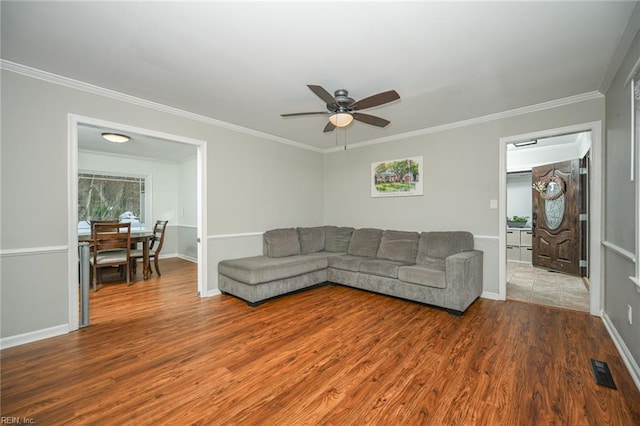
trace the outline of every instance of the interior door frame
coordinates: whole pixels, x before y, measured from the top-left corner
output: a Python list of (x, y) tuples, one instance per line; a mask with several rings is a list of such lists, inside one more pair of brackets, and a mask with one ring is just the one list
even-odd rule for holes
[(499, 138), (499, 245), (498, 249), (499, 261), (499, 300), (506, 300), (506, 220), (507, 210), (506, 201), (507, 155), (507, 144), (545, 138), (565, 134), (591, 131), (591, 176), (589, 190), (590, 209), (589, 214), (589, 247), (590, 315), (602, 317), (604, 302), (603, 276), (604, 272), (601, 261), (604, 257), (603, 248), (601, 242), (603, 238), (602, 232), (603, 226), (603, 202), (602, 189), (603, 172), (602, 121), (592, 122), (505, 137)]
[(197, 189), (197, 252), (198, 259), (197, 266), (198, 296), (207, 297), (208, 267), (207, 242), (207, 142), (205, 141), (133, 126), (69, 113), (68, 118), (67, 170), (68, 190), (68, 275), (69, 279), (68, 296), (69, 317), (68, 327), (70, 332), (79, 329), (78, 252), (78, 234), (77, 230), (78, 216), (78, 187), (77, 183), (78, 165), (78, 125), (85, 125), (106, 127), (126, 133), (133, 133), (196, 146), (197, 150)]

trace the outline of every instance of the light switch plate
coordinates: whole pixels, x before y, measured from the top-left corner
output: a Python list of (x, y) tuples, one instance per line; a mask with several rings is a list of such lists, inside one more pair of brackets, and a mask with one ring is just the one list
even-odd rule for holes
[(498, 207), (498, 201), (494, 199), (491, 199), (490, 202), (490, 209), (497, 209)]

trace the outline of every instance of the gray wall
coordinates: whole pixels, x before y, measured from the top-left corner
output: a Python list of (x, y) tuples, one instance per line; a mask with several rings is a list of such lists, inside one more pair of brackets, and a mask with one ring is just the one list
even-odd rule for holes
[[(382, 228), (422, 231), (435, 230), (465, 230), (474, 233), (476, 247), (485, 251), (484, 264), (484, 292), (498, 295), (498, 209), (489, 209), (490, 199), (499, 199), (499, 158), (499, 138), (602, 120), (604, 116), (604, 98), (592, 100), (460, 128), (327, 154), (325, 158), (325, 223), (361, 227), (366, 226)], [(370, 193), (370, 163), (414, 156), (424, 156), (424, 196), (392, 198), (371, 198)]]
[[(626, 57), (606, 95), (606, 122), (605, 209), (605, 239), (609, 245), (622, 249), (616, 251), (606, 246), (605, 267), (605, 312), (636, 364), (640, 364), (640, 296), (629, 277), (635, 275), (633, 259), (624, 255), (625, 251), (637, 255), (635, 238), (636, 222), (636, 208), (635, 185), (630, 179), (631, 110), (630, 101), (630, 87), (625, 85), (626, 80), (640, 55), (640, 35), (637, 35)], [(633, 306), (633, 325), (629, 324), (627, 317), (627, 305)], [(636, 179), (640, 178), (636, 164)]]
[(213, 240), (217, 234), (239, 234), (266, 230), (272, 227), (321, 224), (323, 217), (323, 157), (321, 153), (306, 150), (125, 102), (8, 71), (2, 70), (1, 214), (0, 245), (2, 249), (0, 338), (21, 336), (47, 329), (60, 330), (67, 327), (69, 305), (67, 259), (69, 201), (67, 187), (67, 147), (68, 117), (70, 113), (201, 140), (207, 141), (208, 187), (208, 221), (209, 280), (206, 291), (216, 291), (216, 259), (225, 256), (225, 244), (215, 244)]
[(197, 244), (197, 227), (193, 226), (188, 226), (180, 225), (176, 227), (177, 233), (176, 244), (176, 248), (175, 252), (169, 252), (177, 254), (181, 258), (195, 262), (198, 261)]
[(198, 261), (197, 243), (197, 162), (195, 158), (182, 162), (178, 167), (178, 187), (177, 202), (178, 206), (177, 219), (177, 230), (176, 249), (175, 253), (182, 258), (194, 261)]
[(511, 174), (507, 175), (506, 189), (507, 203), (507, 216), (512, 217), (515, 215), (523, 217), (528, 217), (531, 221), (532, 211), (532, 201), (531, 197), (532, 179), (531, 173), (525, 173)]

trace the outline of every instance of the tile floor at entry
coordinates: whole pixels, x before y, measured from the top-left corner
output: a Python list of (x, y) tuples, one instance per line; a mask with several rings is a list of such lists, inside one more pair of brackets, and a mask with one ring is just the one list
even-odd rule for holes
[(589, 311), (589, 292), (582, 278), (548, 271), (541, 268), (534, 268), (531, 264), (514, 262), (507, 262), (507, 299), (518, 300), (538, 304), (558, 307), (587, 312)]

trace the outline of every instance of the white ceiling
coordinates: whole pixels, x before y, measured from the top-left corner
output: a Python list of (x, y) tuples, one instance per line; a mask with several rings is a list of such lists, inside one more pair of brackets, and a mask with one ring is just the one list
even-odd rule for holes
[[(341, 144), (379, 139), (598, 90), (636, 2), (269, 2), (23, 2), (1, 1), (2, 59), (57, 74), (322, 149)], [(324, 110), (324, 103), (305, 86), (309, 84), (321, 85), (330, 92), (344, 87), (355, 100), (395, 88), (402, 100), (364, 112), (387, 118), (392, 123), (383, 129), (356, 122), (345, 130), (324, 134), (325, 117), (281, 118), (280, 113)]]
[(102, 133), (109, 132), (124, 133), (118, 129), (91, 126), (82, 124), (78, 126), (78, 150), (100, 152), (115, 155), (157, 160), (172, 163), (180, 163), (197, 157), (197, 146), (184, 143), (180, 143), (140, 134), (129, 132), (124, 132), (131, 139), (126, 143), (117, 143), (109, 142), (102, 137)]

